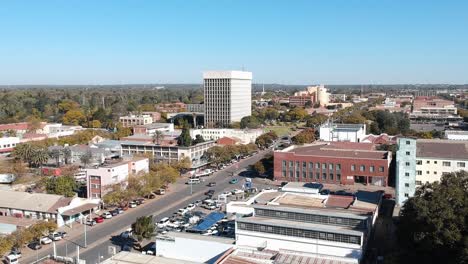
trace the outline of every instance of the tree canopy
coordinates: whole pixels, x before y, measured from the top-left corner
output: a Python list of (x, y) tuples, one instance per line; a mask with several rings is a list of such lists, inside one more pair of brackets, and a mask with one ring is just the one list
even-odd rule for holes
[(399, 263), (468, 263), (468, 172), (464, 171), (443, 175), (440, 182), (428, 183), (417, 189), (415, 196), (408, 199), (402, 209), (397, 231), (397, 235), (401, 251), (399, 254)]

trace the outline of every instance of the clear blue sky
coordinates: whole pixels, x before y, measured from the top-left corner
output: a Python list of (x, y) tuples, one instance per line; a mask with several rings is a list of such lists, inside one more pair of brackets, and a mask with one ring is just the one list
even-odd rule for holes
[(201, 71), (215, 69), (245, 69), (253, 72), (255, 83), (311, 84), (410, 83), (468, 83), (468, 1), (390, 0), (386, 1), (368, 0), (279, 1), (267, 0), (224, 0), (110, 1), (78, 1), (16, 0), (1, 2), (0, 10), (0, 84), (108, 84), (131, 83), (201, 83)]

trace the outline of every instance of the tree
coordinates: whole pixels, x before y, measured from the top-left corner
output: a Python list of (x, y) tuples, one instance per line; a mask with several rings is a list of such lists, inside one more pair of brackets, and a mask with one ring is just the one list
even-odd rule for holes
[(153, 222), (153, 218), (152, 215), (148, 215), (150, 216), (144, 216), (138, 217), (134, 223), (132, 225), (132, 229), (134, 238), (138, 241), (139, 246), (141, 249), (141, 242), (145, 239), (151, 239), (155, 234), (155, 226)]
[(205, 141), (202, 135), (198, 134), (193, 141), (193, 145), (194, 145), (205, 142)]
[(259, 128), (261, 124), (259, 120), (254, 116), (245, 116), (247, 117), (243, 117), (240, 122), (240, 126), (243, 130), (245, 128), (254, 129)]
[(28, 162), (30, 167), (32, 163), (31, 160), (32, 155), (33, 157), (34, 148), (32, 144), (28, 143), (21, 143), (23, 144), (18, 144), (15, 148), (13, 152), (13, 156), (18, 159), (22, 160), (24, 162)]
[(102, 127), (102, 123), (98, 120), (92, 120), (91, 125), (92, 128), (100, 128)]
[(45, 185), (47, 193), (52, 194), (62, 195), (66, 197), (72, 197), (76, 195), (75, 191), (76, 191), (78, 187), (76, 182), (73, 176), (60, 176), (58, 177), (49, 177), (46, 181)]
[(308, 116), (308, 112), (303, 108), (295, 107), (286, 114), (290, 116), (291, 121), (302, 121)]
[(164, 137), (163, 133), (161, 131), (157, 130), (156, 132), (155, 130), (155, 133), (152, 138), (153, 139), (153, 143), (158, 144), (156, 145), (160, 145), (160, 142)]
[(55, 148), (50, 151), (49, 152), (49, 156), (54, 159), (55, 159), (56, 163), (56, 166), (59, 167), (60, 167), (60, 163), (61, 151), (58, 149)]
[(328, 117), (326, 115), (322, 114), (313, 114), (315, 115), (309, 116), (306, 119), (306, 126), (309, 127), (315, 128), (318, 126), (319, 126), (324, 123), (328, 120)]
[(83, 167), (87, 167), (88, 163), (89, 165), (93, 157), (92, 154), (91, 150), (88, 149), (84, 154), (80, 156), (80, 159), (81, 163), (85, 166)]
[(258, 161), (253, 165), (253, 169), (257, 174), (257, 175), (261, 176), (262, 175), (266, 172), (265, 168), (262, 162), (263, 161)]
[(63, 122), (64, 124), (75, 125), (83, 124), (86, 120), (86, 116), (84, 114), (82, 110), (73, 109), (68, 111), (67, 111), (65, 115), (63, 117)]
[(69, 164), (69, 162), (71, 158), (72, 154), (71, 156), (71, 151), (69, 147), (65, 147), (63, 150), (63, 152), (64, 160), (65, 164)]
[(42, 167), (43, 164), (47, 162), (49, 157), (49, 153), (47, 149), (42, 147), (35, 147), (32, 154), (31, 159), (31, 163), (35, 165), (37, 167)]
[(187, 123), (185, 122), (184, 122), (182, 131), (179, 137), (177, 142), (179, 146), (183, 146), (188, 147), (192, 145), (192, 139), (190, 135), (190, 129)]
[(264, 134), (263, 134), (257, 138), (255, 144), (262, 148), (269, 147), (274, 141), (278, 139), (276, 132), (272, 131), (269, 132)]
[(399, 225), (398, 223), (397, 235), (401, 251), (399, 263), (468, 263), (468, 227), (467, 223), (468, 215), (468, 172), (464, 171), (443, 175), (440, 182), (428, 183), (417, 189), (415, 196), (408, 199), (405, 203), (401, 211)]
[(175, 183), (180, 174), (178, 170), (168, 164), (162, 163), (160, 163), (153, 166), (152, 170), (155, 171), (157, 177), (159, 177), (162, 183), (166, 184), (169, 183)]
[(9, 237), (0, 237), (0, 255), (3, 255), (9, 252), (13, 246), (13, 242), (11, 236), (7, 236)]
[(292, 138), (292, 140), (294, 143), (295, 144), (306, 144), (311, 143), (315, 141), (315, 130), (310, 128), (306, 128), (308, 129), (305, 129), (298, 134)]

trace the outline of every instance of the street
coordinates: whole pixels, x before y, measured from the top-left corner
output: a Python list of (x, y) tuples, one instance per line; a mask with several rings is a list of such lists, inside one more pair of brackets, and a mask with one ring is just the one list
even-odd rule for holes
[[(243, 177), (238, 175), (239, 172), (247, 168), (265, 156), (270, 151), (263, 151), (250, 158), (242, 160), (239, 162), (206, 178), (203, 184), (193, 185), (193, 194), (190, 195), (191, 190), (190, 186), (184, 184), (187, 179), (181, 179), (175, 184), (171, 186), (171, 191), (155, 200), (147, 200), (146, 203), (136, 208), (130, 209), (123, 214), (104, 221), (104, 223), (91, 227), (87, 227), (87, 248), (80, 248), (80, 259), (86, 260), (86, 263), (97, 263), (111, 256), (109, 249), (112, 246), (116, 247), (116, 252), (120, 251), (120, 247), (112, 244), (110, 240), (112, 236), (118, 235), (125, 230), (130, 227), (137, 217), (150, 215), (154, 215), (154, 220), (157, 221), (162, 218), (170, 216), (177, 210), (196, 200), (201, 200), (205, 198), (204, 192), (209, 189), (213, 189), (216, 191), (215, 196), (224, 191), (236, 188), (240, 189), (243, 183)], [(56, 242), (57, 255), (71, 257), (76, 255), (76, 251), (77, 245), (84, 246), (85, 242), (84, 233), (84, 229), (82, 234), (76, 237), (72, 237)], [(24, 255), (20, 262), (25, 263), (31, 263), (45, 256), (53, 254), (53, 249), (51, 245), (45, 245), (43, 249), (33, 253)], [(228, 184), (232, 178), (238, 178), (239, 182), (235, 184)], [(207, 187), (206, 184), (212, 181), (217, 183), (215, 187)], [(259, 189), (263, 187), (255, 186)], [(230, 176), (234, 172), (234, 176)]]

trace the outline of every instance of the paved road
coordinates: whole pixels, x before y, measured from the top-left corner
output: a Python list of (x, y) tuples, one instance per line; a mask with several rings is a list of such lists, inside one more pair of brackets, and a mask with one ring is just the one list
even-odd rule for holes
[[(236, 174), (241, 171), (244, 170), (265, 156), (268, 152), (264, 151), (250, 158), (241, 161), (207, 178), (205, 182), (212, 181), (218, 182), (216, 186), (209, 188), (204, 184), (193, 185), (193, 195), (190, 195), (190, 186), (177, 186), (181, 188), (172, 188), (174, 190), (154, 201), (150, 201), (134, 209), (130, 209), (126, 212), (93, 227), (88, 227), (87, 238), (87, 248), (80, 248), (80, 259), (84, 259), (87, 264), (94, 263), (99, 263), (99, 259), (103, 260), (110, 257), (108, 250), (110, 246), (116, 246), (117, 252), (120, 251), (119, 246), (113, 245), (110, 240), (112, 236), (117, 236), (131, 225), (137, 217), (151, 215), (157, 220), (171, 215), (178, 209), (186, 206), (188, 203), (205, 198), (204, 192), (208, 189), (213, 189), (216, 191), (215, 195), (223, 191), (241, 187), (242, 181), (242, 177)], [(83, 246), (84, 244), (84, 233), (78, 237), (67, 240), (63, 240), (56, 243), (57, 255), (70, 257), (76, 255), (77, 244)], [(53, 254), (52, 246), (45, 246), (35, 255), (25, 256), (20, 263), (31, 263), (44, 256)], [(239, 178), (238, 184), (228, 184), (232, 178)], [(234, 172), (235, 176), (230, 176)]]

